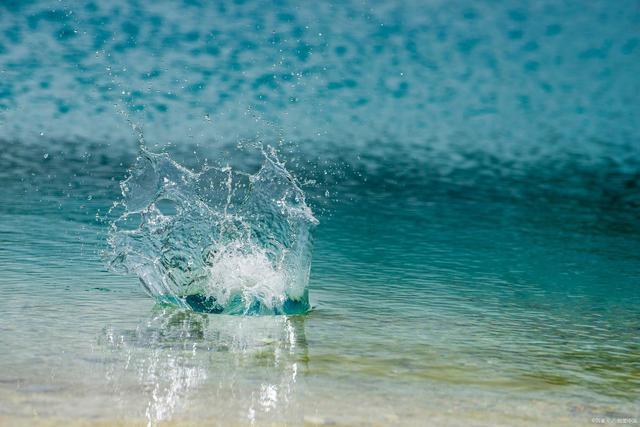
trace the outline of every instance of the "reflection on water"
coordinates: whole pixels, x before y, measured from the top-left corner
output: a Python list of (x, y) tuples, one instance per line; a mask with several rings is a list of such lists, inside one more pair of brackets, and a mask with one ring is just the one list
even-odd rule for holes
[[(128, 387), (140, 388), (144, 397), (144, 414), (150, 426), (179, 414), (183, 418), (197, 417), (198, 413), (210, 415), (216, 413), (225, 418), (231, 415), (240, 416), (252, 423), (263, 420), (291, 420), (299, 415), (291, 405), (295, 400), (300, 362), (306, 360), (307, 346), (304, 329), (305, 318), (300, 316), (248, 317), (214, 316), (168, 307), (155, 306), (148, 318), (130, 330), (116, 330), (110, 327), (105, 329), (99, 341), (109, 355), (105, 360), (105, 376), (115, 391), (123, 394)], [(130, 384), (135, 377), (137, 384)], [(132, 402), (120, 402), (126, 406)]]

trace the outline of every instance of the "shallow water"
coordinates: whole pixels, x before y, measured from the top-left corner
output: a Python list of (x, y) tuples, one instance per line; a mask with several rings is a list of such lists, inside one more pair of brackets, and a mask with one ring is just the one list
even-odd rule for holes
[[(292, 424), (385, 425), (589, 425), (593, 419), (640, 419), (640, 223), (640, 145), (638, 141), (638, 8), (635, 2), (519, 5), (479, 3), (470, 9), (461, 3), (342, 3), (310, 9), (285, 3), (223, 2), (218, 6), (126, 3), (109, 6), (36, 2), (2, 4), (0, 16), (0, 207), (0, 420), (9, 425), (106, 423), (200, 425)], [(205, 314), (154, 304), (133, 275), (119, 275), (107, 268), (108, 209), (122, 197), (119, 184), (137, 158), (139, 137), (126, 120), (141, 125), (148, 146), (197, 171), (205, 164), (256, 171), (262, 160), (252, 141), (273, 145), (299, 183), (320, 224), (315, 230), (309, 292), (312, 311), (302, 316), (234, 316)]]

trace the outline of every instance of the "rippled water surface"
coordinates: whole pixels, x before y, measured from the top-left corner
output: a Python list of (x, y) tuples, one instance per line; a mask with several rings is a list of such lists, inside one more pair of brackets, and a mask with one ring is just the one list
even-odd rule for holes
[[(590, 424), (593, 419), (640, 419), (640, 132), (638, 125), (640, 10), (637, 2), (544, 3), (382, 2), (321, 3), (312, 8), (302, 4), (250, 2), (81, 3), (76, 2), (4, 2), (0, 13), (0, 425), (35, 425), (96, 423), (210, 425), (561, 425)], [(309, 289), (310, 313), (291, 316), (237, 316), (201, 313), (153, 302), (135, 276), (110, 271), (109, 209), (123, 197), (120, 182), (136, 171), (140, 131), (151, 149), (194, 171), (225, 171), (258, 171), (264, 159), (257, 146), (272, 146), (319, 222), (314, 230)], [(150, 253), (166, 254), (165, 230), (144, 235)], [(249, 266), (271, 281), (273, 272), (256, 268), (242, 253), (227, 271)], [(198, 204), (205, 193), (194, 191), (185, 206)], [(231, 274), (215, 280), (247, 280)], [(156, 187), (142, 195), (164, 194)]]

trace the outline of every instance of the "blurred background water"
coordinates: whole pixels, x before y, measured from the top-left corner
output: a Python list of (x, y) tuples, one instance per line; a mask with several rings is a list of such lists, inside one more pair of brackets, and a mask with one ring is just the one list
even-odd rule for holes
[[(549, 2), (375, 1), (316, 2), (230, 1), (139, 2), (7, 1), (0, 3), (0, 420), (10, 424), (106, 422), (138, 423), (303, 424), (394, 425), (452, 424), (528, 425), (590, 423), (593, 417), (638, 418), (640, 399), (640, 190), (640, 4), (636, 1)], [(259, 166), (260, 154), (249, 147), (256, 141), (273, 145), (301, 183), (320, 224), (316, 229), (310, 288), (313, 311), (305, 316), (243, 318), (197, 314), (154, 305), (133, 277), (112, 274), (102, 261), (107, 226), (101, 219), (120, 194), (119, 183), (135, 160), (139, 141), (131, 123), (141, 128), (148, 146), (192, 168), (220, 162), (251, 169)]]

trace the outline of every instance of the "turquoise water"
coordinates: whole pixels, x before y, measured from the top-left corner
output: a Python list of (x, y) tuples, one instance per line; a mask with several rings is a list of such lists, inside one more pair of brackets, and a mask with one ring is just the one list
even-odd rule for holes
[[(640, 418), (640, 142), (639, 138), (640, 10), (637, 2), (403, 2), (290, 3), (286, 2), (130, 2), (90, 3), (33, 1), (0, 4), (0, 421), (9, 425), (105, 423), (142, 424), (303, 425), (567, 425)], [(256, 175), (265, 159), (258, 146), (271, 146), (319, 223), (310, 228), (313, 238), (301, 253), (311, 256), (309, 282), (302, 294), (312, 308), (302, 316), (250, 316), (200, 313), (154, 302), (141, 286), (136, 267), (123, 274), (110, 270), (113, 204), (124, 198), (120, 183), (137, 170), (141, 135), (148, 149), (195, 172), (204, 170)], [(275, 268), (278, 251), (259, 244), (224, 262), (231, 274), (214, 276), (222, 288), (252, 283), (280, 290), (281, 280)], [(169, 225), (173, 237), (182, 224), (196, 224), (197, 235), (212, 236), (198, 210)], [(144, 234), (145, 254), (166, 254), (165, 232)], [(285, 230), (287, 213), (263, 204), (270, 217), (266, 233)], [(184, 184), (188, 207), (212, 194)], [(177, 251), (201, 251), (200, 239), (182, 239)], [(190, 302), (207, 305), (208, 288)], [(242, 217), (249, 227), (258, 223), (252, 215)], [(142, 186), (141, 197), (160, 194)], [(192, 284), (195, 270), (182, 269)]]
[(154, 154), (141, 145), (140, 152), (126, 179), (121, 182), (122, 198), (113, 205), (104, 218), (109, 224), (108, 242), (111, 248), (105, 254), (112, 269), (136, 275), (146, 292), (158, 302), (206, 313), (252, 315), (304, 314), (309, 311), (308, 286), (312, 249), (312, 230), (319, 223), (306, 203), (305, 194), (273, 148), (260, 149), (264, 162), (254, 174), (227, 166), (221, 167), (204, 166), (200, 171), (192, 171), (170, 159), (167, 154)]

